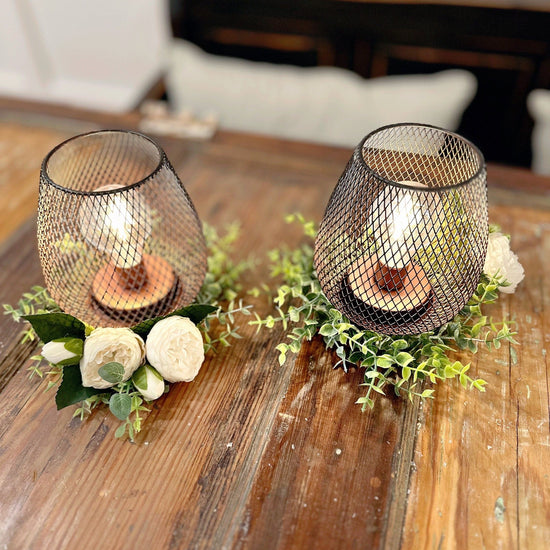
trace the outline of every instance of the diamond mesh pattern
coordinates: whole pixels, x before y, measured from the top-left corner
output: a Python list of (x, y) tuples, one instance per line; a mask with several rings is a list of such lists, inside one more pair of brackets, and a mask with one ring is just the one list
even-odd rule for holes
[(94, 326), (130, 326), (150, 317), (166, 314), (192, 301), (198, 293), (206, 272), (206, 246), (200, 222), (190, 198), (162, 149), (148, 138), (138, 133), (121, 131), (101, 131), (75, 137), (59, 145), (45, 157), (41, 170), (38, 215), (38, 242), (40, 258), (48, 290), (63, 310)]
[(483, 156), (477, 148), (459, 135), (438, 128), (415, 124), (400, 124), (382, 128), (368, 135), (355, 150), (331, 196), (316, 240), (314, 263), (322, 289), (331, 303), (358, 326), (386, 334), (416, 334), (438, 328), (459, 312), (473, 294), (481, 274), (487, 250), (488, 228), (486, 172)]

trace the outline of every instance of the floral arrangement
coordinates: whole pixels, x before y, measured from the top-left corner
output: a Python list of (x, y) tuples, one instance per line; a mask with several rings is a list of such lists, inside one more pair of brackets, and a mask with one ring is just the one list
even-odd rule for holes
[(142, 415), (147, 409), (146, 404), (160, 397), (169, 390), (169, 383), (190, 382), (197, 376), (206, 354), (218, 345), (229, 346), (231, 338), (240, 338), (234, 323), (235, 314), (250, 315), (249, 307), (234, 301), (241, 288), (239, 280), (243, 272), (253, 266), (251, 261), (235, 263), (229, 258), (239, 233), (238, 225), (228, 226), (227, 233), (221, 237), (211, 226), (203, 225), (208, 251), (208, 267), (204, 283), (194, 303), (163, 317), (147, 320), (133, 327), (111, 328), (94, 328), (63, 312), (44, 288), (37, 286), (23, 295), (16, 308), (5, 303), (4, 310), (17, 321), (27, 320), (31, 326), (24, 334), (22, 341), (40, 339), (43, 344), (41, 353), (32, 357), (31, 376), (49, 377), (48, 389), (57, 385), (56, 404), (58, 409), (80, 403), (74, 414), (82, 419), (98, 406), (105, 403), (114, 415), (123, 422), (115, 433), (116, 438), (127, 434), (132, 441), (141, 428)]
[[(17, 321), (27, 320), (31, 326), (24, 332), (23, 341), (40, 339), (43, 344), (41, 353), (32, 357), (31, 376), (49, 377), (47, 390), (57, 385), (56, 404), (58, 409), (79, 403), (73, 415), (84, 419), (95, 407), (105, 404), (122, 423), (114, 434), (121, 438), (127, 433), (132, 442), (141, 428), (142, 414), (147, 411), (147, 404), (169, 391), (169, 383), (191, 382), (197, 376), (206, 354), (220, 345), (229, 346), (231, 339), (240, 337), (234, 324), (235, 314), (250, 315), (250, 307), (235, 301), (242, 286), (239, 281), (242, 273), (252, 267), (252, 261), (234, 262), (229, 258), (239, 232), (237, 225), (231, 225), (222, 237), (212, 227), (204, 225), (208, 251), (208, 268), (204, 283), (194, 303), (164, 317), (147, 320), (133, 327), (113, 328), (94, 328), (63, 312), (43, 287), (36, 286), (22, 296), (15, 308), (5, 303), (4, 310)], [(510, 239), (495, 226), (490, 227), (488, 251), (483, 273), (473, 296), (460, 313), (438, 330), (411, 336), (389, 336), (358, 328), (330, 304), (321, 289), (313, 268), (313, 240), (317, 231), (314, 223), (296, 214), (287, 217), (287, 222), (299, 222), (308, 241), (294, 250), (285, 247), (270, 251), (271, 276), (284, 279), (273, 298), (277, 313), (262, 319), (258, 314), (250, 324), (271, 329), (280, 322), (288, 333), (288, 341), (278, 344), (279, 363), (283, 365), (289, 352), (298, 353), (304, 341), (320, 336), (327, 348), (334, 350), (337, 360), (334, 366), (346, 370), (352, 364), (364, 369), (365, 394), (356, 401), (364, 407), (374, 407), (374, 393), (384, 394), (390, 386), (398, 396), (432, 398), (433, 388), (424, 388), (424, 381), (435, 382), (458, 378), (463, 386), (485, 391), (486, 381), (468, 375), (470, 366), (455, 358), (453, 353), (464, 350), (476, 353), (480, 345), (497, 349), (505, 342), (517, 344), (511, 320), (496, 321), (484, 314), (482, 308), (496, 301), (501, 293), (513, 293), (524, 276), (523, 268), (510, 248)]]
[[(465, 350), (475, 354), (480, 345), (497, 349), (505, 342), (517, 344), (510, 320), (495, 321), (483, 313), (483, 307), (498, 300), (500, 292), (513, 293), (524, 276), (523, 268), (510, 248), (510, 239), (501, 233), (497, 226), (490, 226), (488, 252), (483, 272), (474, 294), (462, 311), (438, 330), (411, 336), (389, 336), (357, 327), (331, 305), (323, 293), (313, 267), (313, 240), (317, 233), (316, 225), (299, 214), (287, 215), (287, 222), (300, 222), (308, 241), (297, 249), (281, 248), (270, 251), (271, 277), (283, 279), (276, 295), (272, 296), (278, 315), (262, 318), (256, 313), (256, 320), (250, 322), (258, 327), (272, 328), (280, 322), (285, 329), (289, 328), (288, 341), (278, 344), (279, 363), (283, 365), (289, 352), (298, 353), (304, 341), (320, 336), (327, 348), (334, 350), (337, 360), (334, 367), (342, 367), (346, 372), (349, 365), (365, 368), (364, 380), (365, 394), (356, 401), (364, 408), (374, 408), (374, 397), (376, 393), (384, 395), (392, 387), (395, 393), (412, 399), (416, 396), (430, 399), (435, 389), (425, 388), (424, 381), (435, 382), (458, 378), (463, 386), (485, 391), (486, 381), (469, 376), (470, 364), (457, 359), (454, 353)], [(511, 347), (512, 358), (516, 354)]]

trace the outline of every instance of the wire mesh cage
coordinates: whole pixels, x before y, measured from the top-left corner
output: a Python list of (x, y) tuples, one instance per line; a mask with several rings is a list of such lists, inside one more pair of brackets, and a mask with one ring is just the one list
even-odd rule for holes
[(40, 179), (38, 217), (38, 248), (46, 285), (51, 295), (64, 311), (94, 326), (130, 326), (152, 317), (163, 315), (191, 302), (199, 291), (206, 272), (206, 246), (200, 221), (189, 196), (162, 149), (146, 136), (130, 131), (100, 131), (77, 136), (60, 144), (47, 155), (42, 164)]
[(487, 252), (488, 226), (486, 172), (483, 155), (474, 145), (457, 134), (431, 126), (416, 124), (399, 124), (381, 128), (366, 136), (355, 150), (331, 196), (316, 239), (314, 263), (321, 287), (330, 302), (358, 326), (385, 334), (416, 334), (436, 329), (454, 317), (472, 296), (479, 281)]

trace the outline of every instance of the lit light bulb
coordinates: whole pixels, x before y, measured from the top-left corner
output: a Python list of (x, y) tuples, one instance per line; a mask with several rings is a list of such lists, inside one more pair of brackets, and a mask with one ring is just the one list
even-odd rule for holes
[(350, 266), (342, 285), (343, 300), (349, 304), (349, 310), (353, 313), (357, 311), (362, 315), (368, 317), (383, 315), (391, 315), (392, 322), (410, 323), (423, 316), (431, 305), (433, 296), (431, 283), (423, 267), (413, 257), (428, 245), (437, 234), (442, 205), (437, 193), (412, 191), (413, 187), (427, 189), (427, 186), (415, 181), (402, 181), (400, 187), (388, 187), (374, 199), (367, 216), (367, 237), (374, 240), (376, 250), (359, 257)]
[[(441, 203), (438, 194), (421, 192), (413, 193), (399, 189), (397, 193), (381, 193), (375, 199), (370, 210), (367, 225), (370, 229), (376, 244), (379, 261), (389, 269), (400, 270), (408, 266), (417, 250), (430, 239), (430, 235), (434, 235), (435, 225), (439, 219), (438, 212), (441, 207)], [(425, 185), (414, 181), (402, 181), (401, 184), (411, 187), (429, 188)]]
[[(151, 234), (152, 223), (150, 210), (146, 202), (138, 192), (131, 190), (124, 195), (120, 194), (108, 194), (101, 196), (93, 196), (85, 199), (79, 211), (80, 229), (83, 238), (96, 249), (109, 255), (111, 264), (118, 268), (129, 269), (141, 263), (147, 240)], [(95, 191), (106, 191), (120, 189), (119, 185), (110, 184), (100, 187)]]

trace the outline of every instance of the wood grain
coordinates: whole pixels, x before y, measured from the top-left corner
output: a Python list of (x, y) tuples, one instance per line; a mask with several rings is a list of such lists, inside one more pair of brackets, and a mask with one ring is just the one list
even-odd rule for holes
[(32, 214), (36, 212), (38, 197), (38, 188), (40, 165), (47, 152), (69, 135), (63, 133), (41, 128), (33, 128), (33, 132), (26, 127), (19, 124), (0, 124), (0, 192), (2, 196), (2, 216), (0, 220), (0, 241), (6, 239), (11, 233), (16, 228)]
[[(254, 549), (543, 548), (550, 534), (549, 439), (548, 343), (550, 212), (539, 199), (508, 187), (505, 170), (498, 174), (505, 185), (492, 188), (491, 218), (513, 234), (513, 244), (528, 275), (516, 294), (501, 300), (491, 311), (495, 316), (512, 315), (519, 321), (520, 339), (516, 361), (508, 348), (476, 356), (471, 369), (489, 382), (487, 393), (469, 392), (449, 383), (437, 388), (435, 399), (422, 405), (390, 398), (377, 400), (375, 411), (364, 413), (354, 403), (361, 393), (362, 372), (333, 371), (334, 357), (314, 340), (280, 368), (274, 347), (284, 336), (280, 329), (258, 332), (242, 323), (243, 339), (217, 354), (210, 354), (194, 383), (173, 385), (169, 394), (153, 404), (135, 445), (112, 437), (119, 422), (102, 408), (83, 423), (73, 417), (71, 408), (56, 412), (52, 393), (44, 393), (45, 382), (28, 380), (25, 365), (33, 350), (16, 345), (20, 326), (0, 317), (0, 391), (0, 540), (8, 549), (63, 548), (131, 548)], [(299, 229), (283, 223), (284, 214), (298, 210), (319, 221), (332, 190), (352, 151), (220, 132), (212, 142), (200, 143), (166, 139), (161, 142), (188, 190), (202, 219), (218, 227), (238, 219), (243, 226), (238, 255), (263, 257), (266, 251), (284, 242), (292, 246), (302, 241)], [(13, 303), (26, 288), (42, 281), (32, 219), (0, 247), (0, 299)], [(262, 262), (246, 282), (251, 286), (267, 281), (268, 269)], [(272, 308), (260, 298), (253, 302), (261, 315)], [(508, 200), (514, 192), (521, 200)]]
[(414, 458), (415, 471), (412, 477), (402, 548), (418, 549), (448, 548), (544, 548), (550, 531), (550, 480), (547, 467), (550, 462), (548, 371), (546, 351), (550, 337), (547, 324), (549, 302), (547, 276), (549, 268), (549, 213), (507, 206), (490, 208), (490, 217), (513, 235), (512, 242), (527, 273), (526, 280), (513, 295), (504, 298), (488, 312), (498, 318), (516, 318), (521, 346), (516, 346), (517, 362), (508, 345), (497, 352), (480, 351), (472, 365), (473, 374), (488, 381), (487, 394), (466, 393), (453, 385), (438, 388), (435, 399), (423, 407)]

